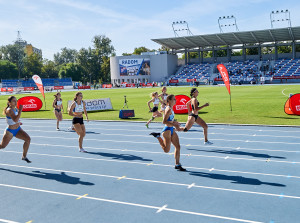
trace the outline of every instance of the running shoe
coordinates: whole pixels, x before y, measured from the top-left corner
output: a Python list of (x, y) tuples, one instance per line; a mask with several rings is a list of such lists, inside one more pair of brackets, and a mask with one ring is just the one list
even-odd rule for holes
[(27, 163), (31, 163), (31, 162), (27, 157), (23, 157), (22, 160), (26, 161)]
[(149, 128), (149, 124), (144, 125), (148, 128)]
[(212, 145), (213, 143), (209, 141), (207, 141), (203, 143), (205, 144), (203, 145)]
[(177, 169), (179, 171), (186, 171), (186, 169), (181, 166), (183, 165), (179, 164), (177, 165), (175, 165), (175, 169)]
[(58, 131), (60, 131), (60, 129), (58, 128), (55, 129)]
[(82, 148), (81, 149), (80, 147), (79, 152), (87, 153), (87, 151)]
[(157, 133), (153, 132), (148, 135), (150, 135), (154, 136), (156, 138), (160, 137), (160, 133)]

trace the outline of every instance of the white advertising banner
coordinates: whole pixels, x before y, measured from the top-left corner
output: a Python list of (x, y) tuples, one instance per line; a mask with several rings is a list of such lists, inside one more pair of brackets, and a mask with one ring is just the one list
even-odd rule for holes
[[(113, 109), (110, 98), (105, 98), (101, 99), (97, 99), (83, 100), (85, 102), (86, 106), (86, 110), (89, 111), (109, 110)], [(68, 111), (69, 109), (74, 101), (68, 101)]]

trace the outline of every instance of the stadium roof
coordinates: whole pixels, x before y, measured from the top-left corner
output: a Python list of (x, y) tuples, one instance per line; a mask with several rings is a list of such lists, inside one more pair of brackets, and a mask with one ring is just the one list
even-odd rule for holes
[(284, 41), (293, 41), (300, 40), (300, 27), (287, 27), (289, 28), (268, 29), (264, 30), (252, 31), (239, 32), (223, 33), (202, 35), (198, 35), (181, 37), (168, 38), (156, 39), (151, 39), (155, 42), (159, 44), (175, 50), (188, 49), (209, 47), (216, 46), (232, 45), (251, 44), (262, 43)]

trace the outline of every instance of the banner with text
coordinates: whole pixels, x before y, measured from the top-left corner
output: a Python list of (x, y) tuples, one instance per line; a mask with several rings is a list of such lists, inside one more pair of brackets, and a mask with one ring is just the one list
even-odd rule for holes
[(150, 75), (150, 59), (148, 58), (139, 58), (135, 59), (120, 59), (119, 61), (120, 75), (122, 76), (126, 76), (145, 75)]
[[(105, 110), (109, 110), (113, 109), (110, 98), (104, 98), (100, 99), (96, 99), (84, 100), (84, 101), (86, 105), (86, 110), (89, 111), (96, 111)], [(68, 111), (74, 101), (72, 100), (70, 101), (68, 101)]]

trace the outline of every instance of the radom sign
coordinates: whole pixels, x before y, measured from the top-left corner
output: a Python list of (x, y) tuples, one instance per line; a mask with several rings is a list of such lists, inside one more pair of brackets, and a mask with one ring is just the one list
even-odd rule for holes
[(23, 109), (22, 111), (26, 112), (33, 111), (37, 111), (41, 109), (43, 104), (41, 100), (38, 97), (32, 96), (21, 97), (17, 102), (17, 107), (19, 108), (20, 105), (23, 105)]

